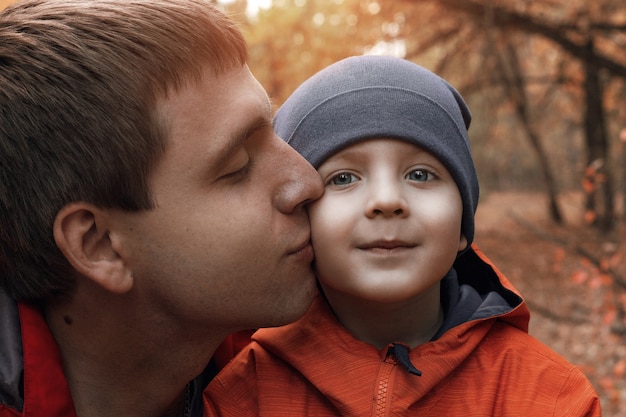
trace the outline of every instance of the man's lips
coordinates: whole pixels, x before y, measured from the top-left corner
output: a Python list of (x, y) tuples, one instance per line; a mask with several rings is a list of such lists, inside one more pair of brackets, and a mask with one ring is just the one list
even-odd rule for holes
[(314, 254), (310, 239), (307, 239), (302, 243), (292, 250), (288, 252), (288, 255), (298, 257), (307, 260), (307, 262), (311, 262), (314, 258)]

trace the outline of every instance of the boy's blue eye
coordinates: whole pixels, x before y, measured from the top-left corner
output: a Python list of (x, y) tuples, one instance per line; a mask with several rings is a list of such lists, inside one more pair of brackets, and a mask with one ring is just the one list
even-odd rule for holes
[(407, 174), (406, 178), (413, 181), (420, 181), (422, 182), (427, 181), (431, 178), (432, 174), (430, 172), (423, 169), (416, 169)]
[(332, 183), (332, 185), (347, 185), (359, 179), (354, 175), (347, 172), (343, 172), (338, 174), (331, 178), (330, 183)]

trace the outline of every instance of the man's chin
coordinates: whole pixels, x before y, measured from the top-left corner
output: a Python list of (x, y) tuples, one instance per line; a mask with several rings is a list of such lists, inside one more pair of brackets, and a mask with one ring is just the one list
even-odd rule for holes
[(289, 300), (285, 301), (285, 308), (282, 309), (283, 314), (274, 324), (265, 327), (275, 327), (289, 324), (298, 320), (307, 312), (316, 296), (318, 292), (317, 286), (313, 278), (310, 288), (304, 289), (300, 292), (298, 297), (291, 296)]

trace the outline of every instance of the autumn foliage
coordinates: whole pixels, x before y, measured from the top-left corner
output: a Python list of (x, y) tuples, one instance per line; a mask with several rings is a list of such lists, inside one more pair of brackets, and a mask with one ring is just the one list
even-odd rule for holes
[[(477, 242), (526, 296), (534, 316), (530, 331), (583, 369), (601, 395), (605, 416), (626, 415), (626, 4), (623, 0), (277, 0), (253, 15), (246, 13), (247, 0), (223, 0), (218, 3), (239, 22), (250, 44), (250, 67), (278, 106), (301, 82), (322, 68), (342, 58), (365, 53), (395, 54), (419, 63), (442, 75), (461, 91), (473, 111), (470, 138), (483, 192), (477, 219)], [(14, 0), (0, 0), (1, 9)]]
[[(246, 0), (235, 0), (226, 7), (241, 23), (250, 44), (252, 70), (272, 96), (277, 106), (305, 79), (322, 68), (346, 56), (368, 53), (396, 54), (426, 66), (452, 82), (469, 102), (474, 117), (470, 135), (483, 193), (479, 214), (484, 210), (503, 220), (493, 228), (485, 227), (477, 242), (522, 290), (534, 315), (532, 332), (583, 369), (601, 394), (605, 415), (626, 415), (626, 248), (625, 244), (626, 156), (626, 6), (622, 0), (532, 0), (391, 0), (273, 0), (272, 6), (253, 16), (245, 14)], [(511, 205), (498, 207), (496, 216), (489, 200), (502, 198)]]

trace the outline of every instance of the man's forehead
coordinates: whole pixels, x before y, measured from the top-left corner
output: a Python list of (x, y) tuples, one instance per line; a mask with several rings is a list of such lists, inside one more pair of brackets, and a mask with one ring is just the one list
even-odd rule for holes
[(187, 84), (185, 88), (170, 94), (161, 100), (157, 108), (164, 123), (168, 150), (176, 153), (183, 152), (193, 159), (204, 156), (219, 165), (219, 161), (227, 159), (231, 153), (236, 151), (250, 134), (261, 126), (272, 126), (272, 104), (265, 90), (253, 76), (245, 65), (221, 74), (215, 74), (211, 69), (197, 82)]

